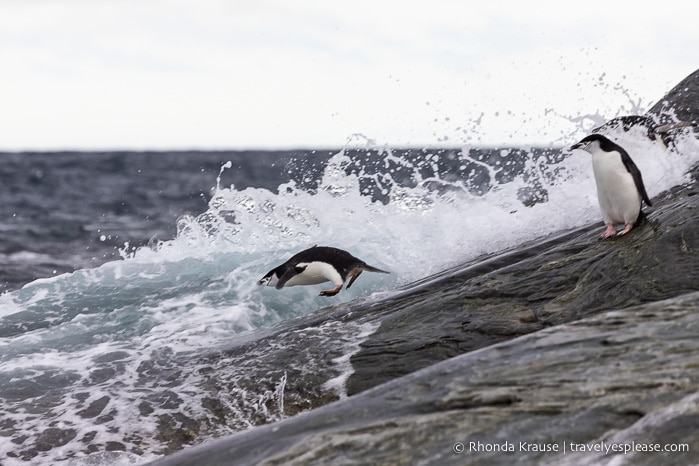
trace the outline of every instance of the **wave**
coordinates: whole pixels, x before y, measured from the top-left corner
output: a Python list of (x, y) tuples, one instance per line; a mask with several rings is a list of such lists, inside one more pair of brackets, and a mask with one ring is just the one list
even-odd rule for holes
[[(86, 328), (99, 327), (107, 314), (113, 322), (120, 313), (140, 325), (113, 338), (127, 340), (138, 334), (147, 334), (157, 327), (158, 317), (167, 315), (167, 322), (182, 321), (182, 328), (173, 328), (172, 336), (180, 333), (200, 318), (226, 335), (247, 331), (330, 304), (395, 289), (455, 265), (530, 241), (600, 220), (589, 158), (563, 150), (523, 149), (479, 150), (468, 148), (434, 151), (411, 150), (401, 151), (377, 147), (361, 150), (343, 149), (330, 158), (325, 166), (296, 171), (295, 178), (276, 189), (221, 187), (221, 179), (232, 164), (223, 164), (207, 210), (199, 215), (179, 218), (176, 238), (139, 249), (123, 248), (122, 260), (30, 283), (20, 290), (0, 296), (0, 337), (70, 324), (79, 317)], [(343, 290), (335, 300), (317, 296), (317, 287), (301, 287), (279, 290), (257, 286), (260, 276), (299, 250), (316, 244), (340, 247), (392, 274), (362, 276), (351, 290)], [(620, 133), (620, 141), (629, 151), (642, 171), (650, 197), (685, 181), (687, 170), (697, 161), (695, 147), (680, 147), (671, 151), (637, 133)], [(686, 146), (695, 142), (689, 138), (677, 142)]]
[[(206, 398), (203, 353), (220, 349), (258, 329), (328, 306), (360, 298), (373, 300), (458, 264), (600, 220), (589, 158), (583, 153), (557, 149), (489, 149), (397, 150), (373, 147), (340, 150), (324, 164), (311, 166), (298, 159), (287, 167), (291, 180), (274, 190), (221, 184), (232, 164), (224, 162), (206, 212), (178, 220), (176, 238), (138, 249), (124, 247), (121, 260), (29, 283), (19, 290), (0, 295), (0, 395), (5, 401), (1, 417), (13, 425), (13, 438), (40, 439), (47, 418), (75, 438), (91, 444), (114, 441), (109, 427), (137, 424), (140, 432), (155, 431), (155, 424), (175, 411), (199, 411)], [(364, 274), (352, 288), (331, 299), (318, 296), (319, 287), (300, 287), (278, 290), (256, 284), (263, 274), (299, 250), (316, 244), (339, 247), (392, 274)], [(631, 130), (615, 138), (627, 148), (642, 172), (650, 197), (687, 181), (686, 172), (699, 161), (699, 149), (694, 138), (679, 138), (673, 151)], [(240, 420), (232, 429), (253, 425), (255, 417), (277, 419), (282, 411), (267, 409), (286, 376), (271, 375), (264, 400), (244, 387), (238, 387)], [(334, 341), (339, 366), (373, 329), (356, 328), (355, 337)], [(238, 362), (239, 367), (228, 367), (219, 376), (234, 381), (249, 362)], [(342, 393), (343, 370), (324, 389)], [(149, 452), (156, 448), (141, 439), (131, 447)], [(178, 394), (168, 395), (167, 384), (177, 378)], [(84, 446), (77, 445), (61, 450), (73, 454)], [(27, 447), (24, 454), (29, 458), (37, 452)], [(43, 413), (30, 419), (26, 412)], [(166, 397), (173, 396), (171, 411)], [(129, 443), (122, 434), (118, 442)]]

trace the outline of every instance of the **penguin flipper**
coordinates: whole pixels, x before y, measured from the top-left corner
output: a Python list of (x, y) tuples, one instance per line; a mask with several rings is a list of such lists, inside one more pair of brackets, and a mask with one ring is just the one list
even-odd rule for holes
[(295, 266), (293, 267), (289, 267), (280, 277), (275, 287), (278, 290), (283, 288), (287, 282), (297, 275), (303, 272), (306, 268), (306, 266)]
[(645, 188), (640, 170), (630, 158), (627, 153), (623, 152), (622, 155), (622, 160), (628, 172), (631, 174), (637, 189), (643, 200), (648, 206), (652, 206), (651, 202)]

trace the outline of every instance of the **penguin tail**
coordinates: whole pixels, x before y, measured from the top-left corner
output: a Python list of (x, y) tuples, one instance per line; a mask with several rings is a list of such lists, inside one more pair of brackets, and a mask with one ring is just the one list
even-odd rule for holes
[(365, 271), (371, 272), (380, 273), (390, 274), (390, 272), (371, 266), (365, 263), (359, 267)]
[(348, 290), (354, 282), (363, 271), (365, 271), (390, 274), (389, 272), (370, 266), (366, 263), (362, 263), (362, 264), (355, 267), (349, 272), (348, 276), (350, 279), (346, 287)]

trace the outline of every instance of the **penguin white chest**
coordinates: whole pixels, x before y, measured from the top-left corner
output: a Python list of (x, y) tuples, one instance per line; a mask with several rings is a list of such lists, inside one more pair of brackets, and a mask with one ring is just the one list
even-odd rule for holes
[(286, 282), (285, 286), (313, 285), (329, 281), (333, 282), (336, 285), (340, 285), (344, 283), (344, 281), (337, 270), (331, 265), (327, 263), (314, 261), (309, 263), (301, 263), (296, 266), (299, 267), (305, 267), (303, 271), (295, 275)]
[(618, 152), (610, 152), (596, 151), (592, 156), (592, 165), (597, 188), (598, 199), (605, 223), (610, 224), (627, 224), (635, 222), (641, 209), (641, 198), (633, 178), (624, 165)]

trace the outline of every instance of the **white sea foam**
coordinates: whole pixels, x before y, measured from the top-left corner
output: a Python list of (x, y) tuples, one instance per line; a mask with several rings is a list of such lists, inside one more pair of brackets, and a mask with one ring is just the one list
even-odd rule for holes
[(375, 322), (367, 322), (362, 324), (356, 324), (358, 332), (350, 337), (344, 353), (338, 357), (331, 360), (336, 369), (340, 371), (339, 375), (327, 381), (323, 384), (323, 389), (336, 392), (341, 399), (346, 398), (347, 396), (346, 384), (347, 380), (354, 371), (354, 369), (350, 362), (351, 357), (359, 351), (361, 343), (378, 329), (379, 324)]

